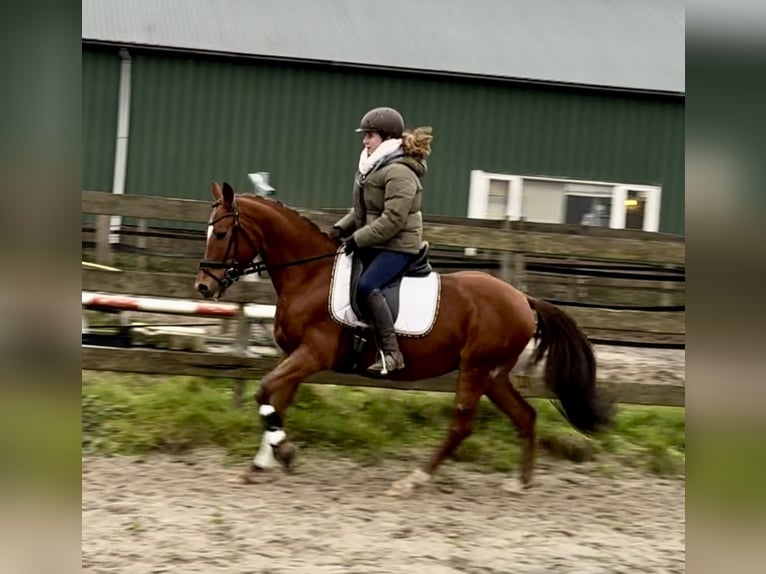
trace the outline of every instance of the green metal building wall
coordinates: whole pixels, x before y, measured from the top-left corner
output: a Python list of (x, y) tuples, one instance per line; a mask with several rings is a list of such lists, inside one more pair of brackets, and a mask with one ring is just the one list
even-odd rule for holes
[(117, 125), (120, 60), (117, 50), (89, 50), (83, 51), (82, 70), (82, 178), (84, 189), (106, 191), (111, 191), (113, 180)]
[[(353, 132), (363, 112), (376, 105), (391, 105), (401, 110), (409, 127), (431, 125), (434, 129), (433, 153), (425, 181), (424, 212), (432, 214), (466, 216), (470, 170), (476, 169), (525, 175), (553, 176), (663, 186), (660, 231), (684, 234), (684, 100), (535, 87), (495, 82), (353, 70), (338, 67), (272, 63), (132, 50), (132, 104), (126, 192), (175, 197), (208, 198), (210, 180), (228, 180), (238, 189), (250, 191), (247, 172), (268, 171), (282, 201), (300, 207), (342, 207), (350, 204), (352, 179), (361, 147), (359, 135)], [(94, 144), (85, 146), (85, 183), (94, 189), (102, 188), (104, 166), (115, 145), (104, 141), (107, 122), (113, 141), (116, 117), (107, 113), (108, 101), (83, 109), (87, 134), (94, 136)], [(108, 83), (111, 71), (103, 54), (84, 49), (84, 83)], [(112, 103), (116, 114), (116, 84), (120, 62), (114, 49), (117, 73), (110, 91), (106, 85), (83, 87), (89, 99), (101, 95)]]

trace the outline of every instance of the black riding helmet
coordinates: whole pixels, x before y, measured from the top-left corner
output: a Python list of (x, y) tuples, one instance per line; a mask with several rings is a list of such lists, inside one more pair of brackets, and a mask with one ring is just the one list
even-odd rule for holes
[(393, 138), (400, 138), (404, 130), (404, 121), (402, 115), (395, 109), (388, 107), (378, 107), (369, 111), (362, 117), (359, 128), (354, 131), (359, 132), (379, 132), (384, 139)]

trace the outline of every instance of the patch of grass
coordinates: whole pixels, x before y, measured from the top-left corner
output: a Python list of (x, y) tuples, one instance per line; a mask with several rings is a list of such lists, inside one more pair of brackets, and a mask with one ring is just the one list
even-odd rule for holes
[(685, 413), (683, 408), (634, 406), (622, 407), (616, 420), (614, 431), (599, 438), (600, 447), (606, 452), (613, 453), (621, 460), (632, 466), (642, 467), (660, 475), (672, 476), (684, 473), (685, 459)]
[[(82, 443), (84, 451), (102, 453), (141, 453), (155, 451), (176, 452), (196, 447), (223, 446), (233, 458), (250, 457), (257, 448), (262, 428), (252, 396), (257, 384), (250, 381), (246, 393), (249, 402), (241, 410), (233, 407), (232, 382), (224, 379), (202, 379), (191, 377), (157, 377), (84, 371), (82, 391)], [(305, 449), (338, 453), (370, 464), (414, 450), (435, 449), (446, 435), (453, 407), (453, 398), (450, 394), (314, 385), (302, 385), (287, 418), (287, 430), (292, 440)], [(612, 432), (588, 438), (576, 432), (548, 400), (532, 400), (538, 414), (536, 427), (540, 453), (576, 461), (598, 460), (602, 465), (616, 461), (663, 475), (676, 475), (684, 472), (685, 427), (684, 410), (679, 408), (622, 406)], [(482, 399), (473, 432), (452, 458), (484, 470), (511, 471), (518, 465), (521, 453), (516, 433), (507, 418), (487, 401)]]
[(82, 390), (82, 446), (84, 451), (107, 453), (139, 453), (155, 451), (177, 452), (196, 447), (213, 445), (227, 447), (243, 442), (254, 448), (260, 427), (252, 412), (232, 408), (231, 393), (216, 387), (216, 382), (184, 377), (157, 378), (155, 384), (147, 384), (147, 377), (111, 374), (104, 377), (84, 374)]

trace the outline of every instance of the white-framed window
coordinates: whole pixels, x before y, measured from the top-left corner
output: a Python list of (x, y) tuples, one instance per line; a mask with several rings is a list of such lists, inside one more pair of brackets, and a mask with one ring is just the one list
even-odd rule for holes
[(600, 226), (618, 229), (635, 229), (647, 231), (659, 231), (661, 187), (619, 183), (504, 174), (473, 170), (470, 179), (468, 218), (524, 220), (543, 223), (563, 223)]

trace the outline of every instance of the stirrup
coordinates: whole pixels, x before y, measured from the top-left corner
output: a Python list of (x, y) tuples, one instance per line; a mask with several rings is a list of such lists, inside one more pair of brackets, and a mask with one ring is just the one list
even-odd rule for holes
[(383, 353), (383, 351), (379, 351), (379, 357), (376, 362), (371, 365), (368, 369), (368, 371), (376, 374), (385, 375), (392, 371), (400, 370), (405, 367), (402, 354), (397, 352), (398, 358), (393, 354)]

